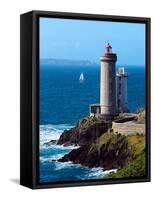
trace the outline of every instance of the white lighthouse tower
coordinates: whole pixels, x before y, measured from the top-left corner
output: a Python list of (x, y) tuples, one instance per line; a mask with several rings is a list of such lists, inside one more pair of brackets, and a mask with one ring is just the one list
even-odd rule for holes
[(126, 72), (125, 73), (125, 69), (126, 68), (122, 67), (120, 68), (119, 69), (119, 70), (116, 75), (116, 79), (117, 91), (117, 111), (120, 113), (129, 112), (128, 105), (127, 90), (127, 78), (128, 76)]
[(105, 47), (105, 51), (103, 55), (103, 56), (100, 57), (101, 66), (100, 67), (100, 103), (90, 105), (90, 116), (96, 116), (96, 117), (101, 115), (108, 118), (111, 118), (120, 113), (129, 112), (128, 106), (127, 93), (127, 74), (125, 71), (124, 67), (120, 68), (116, 75), (116, 66), (115, 66), (117, 59), (117, 55), (114, 53), (112, 53), (112, 48), (111, 46), (108, 42)]
[(103, 55), (103, 56), (100, 57), (101, 66), (100, 77), (101, 75), (100, 82), (100, 106), (101, 114), (108, 115), (115, 115), (117, 110), (116, 107), (116, 73), (115, 64), (117, 60), (117, 57), (115, 53), (112, 53), (112, 48), (110, 44), (108, 42), (105, 47), (105, 51)]

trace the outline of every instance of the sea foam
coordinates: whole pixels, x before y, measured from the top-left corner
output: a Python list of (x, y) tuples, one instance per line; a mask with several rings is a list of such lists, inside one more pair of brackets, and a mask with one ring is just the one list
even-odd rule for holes
[(75, 164), (71, 162), (58, 162), (57, 160), (62, 157), (73, 149), (78, 148), (78, 146), (67, 146), (52, 144), (48, 146), (47, 146), (43, 144), (52, 140), (58, 140), (63, 131), (66, 130), (71, 129), (73, 126), (65, 124), (56, 125), (50, 124), (46, 125), (40, 125), (40, 163), (42, 167), (42, 169), (50, 169), (46, 166), (48, 166), (52, 169), (52, 173), (48, 174), (48, 178), (54, 181), (55, 180), (61, 175), (61, 179), (68, 180), (66, 179), (70, 177), (65, 177), (66, 174), (76, 180), (83, 180), (100, 179), (111, 172), (116, 172), (116, 170), (111, 170), (103, 171), (103, 169), (99, 167), (97, 168), (89, 168), (85, 166), (83, 166), (79, 164)]
[(64, 130), (68, 130), (72, 128), (73, 126), (65, 124), (53, 125), (55, 124), (48, 124), (46, 125), (40, 125), (40, 148), (45, 148), (45, 147), (44, 143), (48, 142), (52, 140), (58, 140), (60, 136)]

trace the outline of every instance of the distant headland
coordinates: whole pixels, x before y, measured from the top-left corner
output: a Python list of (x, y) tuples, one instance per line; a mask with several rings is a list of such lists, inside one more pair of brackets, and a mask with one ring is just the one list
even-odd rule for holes
[(40, 59), (40, 64), (43, 65), (60, 65), (64, 66), (62, 65), (79, 66), (92, 66), (99, 65), (99, 63), (93, 61), (85, 60), (78, 60), (64, 59), (48, 58), (46, 59)]

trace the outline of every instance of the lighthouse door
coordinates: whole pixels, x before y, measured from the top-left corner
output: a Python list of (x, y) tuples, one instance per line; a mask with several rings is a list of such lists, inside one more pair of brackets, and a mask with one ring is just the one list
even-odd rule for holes
[(99, 107), (96, 107), (96, 113), (99, 114)]

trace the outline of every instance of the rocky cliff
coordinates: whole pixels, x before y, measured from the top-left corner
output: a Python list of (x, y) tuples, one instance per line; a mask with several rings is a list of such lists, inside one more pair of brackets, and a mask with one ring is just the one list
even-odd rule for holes
[(57, 143), (58, 145), (62, 145), (66, 146), (73, 145), (86, 146), (90, 144), (95, 141), (98, 137), (105, 133), (111, 126), (111, 122), (109, 121), (105, 121), (104, 119), (92, 117), (87, 117), (78, 122), (76, 126), (73, 128), (69, 130), (64, 131), (64, 132), (60, 137)]
[[(130, 176), (137, 173), (143, 175), (145, 172), (145, 134), (135, 132), (130, 134), (121, 134), (116, 131), (116, 133), (112, 127), (113, 120), (107, 120), (101, 117), (88, 117), (79, 121), (75, 127), (69, 130), (64, 131), (60, 137), (57, 143), (59, 145), (65, 145), (63, 146), (74, 145), (79, 146), (79, 148), (73, 150), (58, 160), (60, 162), (66, 162), (71, 161), (74, 163), (78, 163), (90, 167), (101, 167), (106, 170), (114, 169), (118, 169), (117, 177), (126, 177), (128, 173)], [(144, 123), (145, 115), (145, 111), (142, 110), (136, 115), (131, 120), (136, 120), (133, 122), (140, 124), (142, 119), (142, 123)], [(130, 121), (126, 116), (117, 116), (115, 120), (122, 120), (125, 124), (127, 120)], [(116, 175), (111, 175), (106, 178), (116, 177)]]
[[(120, 170), (125, 168), (130, 165), (135, 166), (130, 164), (132, 162), (136, 162), (137, 159), (139, 164), (134, 163), (139, 168), (144, 167), (140, 165), (145, 157), (145, 134), (138, 134), (135, 132), (130, 135), (123, 135), (116, 132), (116, 134), (112, 128), (112, 121), (106, 121), (105, 119), (92, 117), (89, 117), (82, 120), (72, 129), (64, 132), (60, 137), (57, 144), (61, 145), (61, 144), (66, 146), (69, 145), (79, 145), (79, 148), (73, 150), (58, 160), (58, 161), (62, 162), (66, 162), (71, 161), (74, 163), (78, 163), (90, 167), (101, 167), (107, 170), (112, 169), (116, 169)], [(134, 170), (130, 173), (135, 173)], [(136, 121), (139, 120), (137, 116)], [(136, 169), (134, 168), (132, 167), (132, 170)], [(140, 112), (138, 116), (140, 116)], [(139, 160), (142, 159), (142, 161)], [(143, 168), (141, 171), (142, 172)]]
[(94, 142), (92, 144), (86, 145), (83, 146), (77, 149), (72, 150), (71, 152), (60, 159), (59, 160), (60, 162), (64, 162), (71, 161), (74, 163), (79, 163), (86, 166), (91, 167), (101, 167), (105, 169), (119, 169), (125, 166), (131, 161), (135, 159), (142, 151), (144, 151), (145, 146), (144, 142), (145, 140), (144, 135), (137, 135), (135, 134), (130, 136), (126, 136), (119, 134), (110, 133), (106, 133), (101, 136)]

